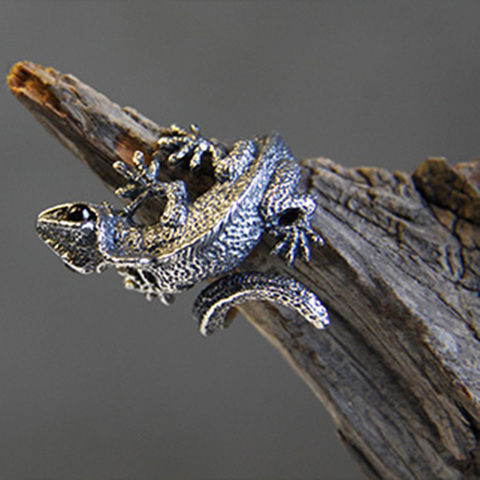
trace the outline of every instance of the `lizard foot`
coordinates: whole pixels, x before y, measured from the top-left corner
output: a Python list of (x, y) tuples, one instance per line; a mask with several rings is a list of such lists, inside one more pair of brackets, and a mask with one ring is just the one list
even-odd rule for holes
[(113, 164), (113, 168), (122, 176), (128, 180), (127, 184), (116, 189), (115, 193), (118, 197), (131, 199), (131, 203), (126, 206), (124, 210), (125, 215), (130, 216), (150, 197), (154, 195), (163, 195), (165, 188), (165, 184), (157, 181), (157, 177), (160, 166), (159, 161), (153, 158), (148, 168), (145, 162), (144, 154), (138, 150), (134, 154), (132, 159), (133, 166), (128, 165), (122, 161), (118, 161)]
[(200, 130), (197, 125), (191, 124), (189, 131), (173, 123), (168, 129), (164, 129), (160, 138), (157, 142), (158, 148), (166, 150), (170, 152), (167, 158), (167, 162), (174, 165), (184, 159), (188, 159), (190, 169), (194, 169), (199, 167), (203, 158), (207, 154), (211, 156), (213, 162), (215, 162), (227, 154), (224, 146), (214, 139), (207, 139), (200, 135)]
[(272, 234), (280, 239), (270, 253), (278, 255), (285, 260), (288, 265), (292, 266), (297, 255), (300, 254), (301, 258), (307, 262), (310, 260), (310, 245), (313, 243), (322, 246), (324, 242), (322, 237), (315, 232), (306, 222), (296, 222), (289, 225), (275, 227), (270, 230)]
[(311, 218), (316, 206), (315, 202), (310, 195), (295, 195), (278, 204), (278, 213), (268, 224), (268, 232), (279, 240), (270, 253), (278, 255), (284, 259), (290, 267), (298, 254), (307, 262), (310, 260), (310, 244), (316, 244), (320, 246), (324, 243), (323, 238), (314, 231), (311, 226)]
[(316, 295), (292, 277), (286, 277), (279, 275), (256, 273), (240, 273), (228, 275), (212, 283), (201, 292), (194, 304), (194, 317), (199, 323), (201, 333), (206, 336), (220, 329), (224, 329), (230, 325), (232, 318), (227, 316), (228, 311), (232, 308), (247, 302), (257, 300), (272, 302), (290, 308), (302, 316), (317, 329), (322, 329), (329, 325), (328, 312)]

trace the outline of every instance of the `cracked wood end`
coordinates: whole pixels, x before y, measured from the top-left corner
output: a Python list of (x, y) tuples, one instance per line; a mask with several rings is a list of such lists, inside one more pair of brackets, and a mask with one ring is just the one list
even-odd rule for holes
[[(326, 241), (324, 248), (314, 250), (310, 264), (298, 262), (292, 270), (269, 254), (272, 239), (266, 238), (239, 269), (288, 272), (314, 290), (330, 310), (332, 323), (328, 331), (318, 331), (288, 311), (266, 304), (252, 302), (241, 309), (252, 324), (273, 343), (327, 407), (337, 426), (340, 437), (368, 477), (378, 479), (472, 479), (480, 477), (480, 252), (480, 160), (451, 167), (444, 159), (429, 159), (420, 165), (412, 175), (375, 168), (346, 169), (330, 160), (319, 158), (303, 161), (304, 186), (316, 196), (318, 205), (313, 225)], [(111, 167), (116, 160), (129, 161), (134, 150), (139, 148), (151, 156), (161, 128), (131, 108), (122, 108), (72, 76), (28, 62), (20, 62), (13, 67), (7, 79), (10, 90), (30, 112), (71, 151), (89, 166), (111, 190), (123, 183)], [(161, 205), (151, 204), (140, 213), (145, 222), (157, 217)], [(193, 189), (193, 181), (185, 171), (175, 178), (184, 178)], [(164, 180), (173, 178), (174, 172), (166, 171)]]

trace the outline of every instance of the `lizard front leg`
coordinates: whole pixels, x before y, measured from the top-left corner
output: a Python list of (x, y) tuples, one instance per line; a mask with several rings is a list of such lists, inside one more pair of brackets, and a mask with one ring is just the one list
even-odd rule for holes
[(232, 319), (227, 317), (228, 311), (232, 308), (247, 302), (256, 300), (267, 301), (287, 307), (295, 311), (316, 328), (322, 329), (329, 325), (328, 312), (316, 295), (295, 279), (279, 275), (256, 273), (240, 273), (225, 276), (211, 284), (202, 291), (194, 303), (194, 317), (200, 325), (200, 332), (206, 336), (220, 329), (224, 329), (230, 325)]
[(152, 196), (159, 196), (166, 199), (166, 205), (159, 222), (166, 227), (174, 227), (186, 221), (188, 196), (185, 184), (182, 180), (170, 182), (158, 182), (157, 177), (160, 166), (158, 159), (153, 159), (147, 168), (142, 151), (135, 151), (133, 158), (133, 168), (120, 161), (116, 162), (113, 166), (117, 172), (129, 181), (127, 184), (119, 188), (115, 192), (116, 195), (122, 198), (128, 197), (132, 200), (124, 209), (123, 213), (127, 216), (132, 216), (135, 212), (146, 200)]

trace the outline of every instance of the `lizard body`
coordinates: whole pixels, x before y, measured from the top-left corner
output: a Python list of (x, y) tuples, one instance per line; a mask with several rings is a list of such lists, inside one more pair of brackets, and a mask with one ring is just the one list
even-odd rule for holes
[[(172, 165), (186, 160), (194, 172), (208, 155), (213, 167), (215, 180), (212, 187), (193, 201), (189, 201), (184, 181), (160, 182), (156, 179), (161, 163), (154, 157), (147, 168), (142, 152), (137, 151), (133, 157), (134, 168), (118, 161), (113, 167), (129, 181), (115, 192), (118, 196), (131, 198), (131, 202), (121, 211), (108, 204), (72, 203), (57, 206), (40, 213), (37, 223), (37, 233), (68, 266), (80, 273), (91, 273), (113, 266), (124, 278), (125, 287), (145, 294), (148, 299), (157, 298), (169, 305), (172, 295), (188, 288), (205, 279), (216, 277), (232, 270), (241, 263), (259, 241), (265, 231), (280, 239), (273, 252), (282, 255), (290, 265), (299, 253), (305, 260), (309, 260), (310, 242), (322, 243), (322, 239), (311, 229), (310, 220), (316, 204), (310, 195), (296, 193), (301, 170), (278, 134), (235, 142), (230, 150), (216, 141), (204, 139), (194, 125), (189, 132), (174, 125), (165, 130), (158, 142), (159, 150)], [(219, 279), (198, 297), (194, 311), (204, 334), (226, 326), (226, 314), (229, 308), (253, 299), (269, 300), (293, 308), (319, 329), (329, 324), (326, 310), (311, 292), (294, 279), (264, 274), (244, 274), (240, 278), (234, 274)], [(131, 217), (146, 199), (156, 195), (166, 199), (166, 207), (155, 225), (137, 225)]]

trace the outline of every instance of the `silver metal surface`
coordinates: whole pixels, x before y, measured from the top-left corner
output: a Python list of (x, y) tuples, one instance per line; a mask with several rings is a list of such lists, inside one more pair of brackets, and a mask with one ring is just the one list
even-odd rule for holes
[[(324, 240), (311, 229), (310, 220), (316, 206), (313, 197), (296, 191), (300, 176), (300, 168), (278, 134), (247, 140), (239, 140), (229, 149), (215, 140), (208, 140), (200, 135), (198, 127), (192, 125), (189, 132), (175, 125), (163, 131), (157, 147), (169, 165), (183, 163), (195, 172), (205, 161), (212, 162), (214, 185), (193, 201), (189, 200), (186, 184), (181, 180), (162, 182), (156, 180), (161, 164), (155, 156), (147, 167), (142, 151), (135, 151), (132, 168), (119, 161), (113, 167), (127, 180), (127, 184), (116, 190), (117, 196), (130, 199), (130, 203), (121, 211), (108, 204), (72, 203), (57, 206), (40, 213), (37, 223), (37, 232), (46, 244), (73, 270), (86, 274), (114, 267), (124, 278), (125, 287), (142, 293), (149, 299), (157, 298), (165, 304), (171, 303), (173, 295), (191, 287), (201, 281), (227, 273), (240, 264), (260, 240), (265, 231), (278, 239), (273, 251), (291, 265), (297, 256), (308, 262), (311, 243), (322, 244)], [(225, 315), (230, 308), (251, 300), (267, 300), (294, 309), (316, 328), (324, 328), (328, 323), (327, 311), (314, 294), (292, 278), (258, 273), (244, 274), (233, 273), (217, 281), (202, 292), (195, 303), (194, 312), (204, 335), (226, 326)], [(134, 212), (151, 196), (159, 196), (167, 202), (157, 224), (139, 225), (133, 221)]]

